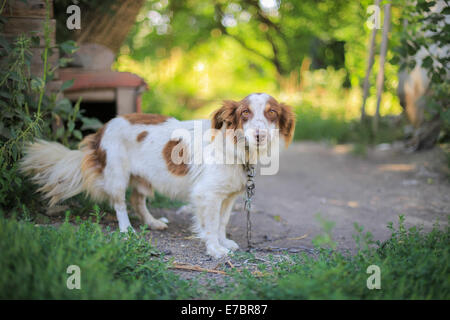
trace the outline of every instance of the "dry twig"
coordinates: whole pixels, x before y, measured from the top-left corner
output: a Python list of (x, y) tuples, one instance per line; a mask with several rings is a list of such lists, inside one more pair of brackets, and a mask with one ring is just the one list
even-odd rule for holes
[(168, 268), (174, 269), (178, 269), (191, 271), (204, 272), (220, 274), (226, 275), (226, 272), (219, 270), (209, 269), (194, 265), (184, 264), (176, 262), (171, 266)]

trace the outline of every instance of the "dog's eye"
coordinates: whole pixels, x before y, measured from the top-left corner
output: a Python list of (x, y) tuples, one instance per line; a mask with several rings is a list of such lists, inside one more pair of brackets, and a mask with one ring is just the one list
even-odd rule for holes
[(269, 115), (272, 116), (276, 116), (277, 114), (278, 113), (274, 110), (272, 109), (269, 110)]
[(247, 117), (249, 116), (249, 110), (243, 110), (242, 112), (242, 116)]

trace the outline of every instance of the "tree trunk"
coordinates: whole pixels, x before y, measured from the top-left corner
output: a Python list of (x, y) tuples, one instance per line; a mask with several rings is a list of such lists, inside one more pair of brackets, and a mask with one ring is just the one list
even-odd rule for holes
[(376, 111), (375, 116), (373, 120), (373, 130), (375, 134), (378, 132), (379, 122), (379, 112), (381, 100), (384, 84), (384, 67), (386, 56), (388, 44), (388, 37), (390, 26), (390, 22), (391, 4), (389, 3), (384, 6), (384, 15), (383, 30), (381, 46), (380, 51), (380, 65), (376, 83), (377, 87), (377, 98)]
[[(369, 55), (365, 78), (364, 80), (363, 91), (363, 100), (361, 108), (361, 122), (363, 122), (365, 118), (365, 107), (367, 98), (369, 93), (370, 85), (370, 76), (374, 61), (375, 49), (375, 43), (377, 30), (376, 25), (372, 30), (370, 41), (369, 51)], [(375, 2), (375, 6), (379, 6), (380, 0), (376, 0)]]

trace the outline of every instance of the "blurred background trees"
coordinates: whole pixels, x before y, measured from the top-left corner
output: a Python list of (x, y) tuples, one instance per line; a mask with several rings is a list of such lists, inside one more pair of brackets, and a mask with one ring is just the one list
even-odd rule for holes
[[(134, 72), (146, 79), (151, 89), (143, 99), (148, 111), (161, 111), (181, 117), (204, 116), (209, 114), (222, 98), (241, 98), (251, 92), (267, 92), (294, 105), (300, 113), (308, 111), (304, 116), (349, 120), (358, 117), (361, 100), (361, 87), (366, 61), (366, 50), (370, 31), (365, 25), (368, 15), (365, 10), (372, 1), (280, 1), (276, 0), (216, 1), (146, 1), (117, 59), (116, 69)], [(386, 68), (386, 87), (381, 110), (382, 115), (401, 113), (401, 108), (395, 94), (397, 66), (387, 63)], [(400, 8), (393, 8), (394, 29), (400, 25)], [(368, 114), (374, 111), (374, 96), (372, 90), (368, 103)], [(387, 58), (393, 58), (390, 51)]]
[[(429, 126), (426, 132), (431, 132), (431, 138), (426, 138), (406, 106), (403, 81), (414, 69), (415, 56), (423, 45), (445, 46), (448, 41), (448, 24), (443, 17), (448, 17), (448, 1), (440, 0), (442, 12), (429, 16), (437, 1), (425, 0), (412, 1), (402, 0), (383, 1), (367, 0), (356, 1), (294, 0), (187, 0), (157, 0), (119, 1), (77, 0), (82, 12), (82, 31), (74, 33), (65, 28), (66, 9), (72, 0), (55, 1), (58, 43), (71, 38), (78, 41), (100, 42), (116, 53), (115, 70), (133, 72), (145, 79), (150, 88), (143, 96), (143, 112), (160, 112), (182, 118), (207, 117), (222, 99), (240, 99), (252, 92), (266, 92), (294, 106), (298, 115), (297, 139), (328, 140), (334, 142), (382, 143), (408, 137), (416, 141), (411, 143), (413, 150), (431, 146), (437, 141), (448, 141), (448, 62), (448, 53), (438, 70), (432, 56), (420, 61), (419, 67), (432, 73), (428, 76), (434, 88), (427, 91), (427, 102), (419, 103), (417, 110), (424, 110), (423, 105), (430, 105), (432, 109), (424, 111), (424, 119), (439, 113), (439, 125)], [(372, 120), (377, 108), (375, 79), (380, 72), (380, 47), (384, 24), (384, 5), (392, 4), (381, 100), (379, 111), (381, 118), (377, 135), (372, 132)], [(375, 54), (364, 111), (365, 117), (360, 116), (363, 103), (363, 86), (372, 31), (367, 24), (372, 12), (367, 9), (378, 2), (380, 7), (380, 29), (375, 34)], [(424, 37), (427, 29), (433, 29), (440, 18), (444, 26), (435, 31), (432, 37)], [(423, 96), (426, 92), (414, 89), (413, 95)]]
[(450, 129), (450, 86), (449, 82), (450, 48), (450, 11), (449, 2), (444, 0), (434, 1), (419, 0), (413, 3), (409, 2), (404, 6), (403, 15), (403, 26), (400, 36), (400, 43), (394, 50), (396, 54), (392, 63), (398, 63), (400, 67), (398, 93), (401, 104), (409, 121), (415, 129), (410, 133), (411, 139), (407, 142), (413, 150), (433, 147), (437, 141), (444, 141), (449, 139)]

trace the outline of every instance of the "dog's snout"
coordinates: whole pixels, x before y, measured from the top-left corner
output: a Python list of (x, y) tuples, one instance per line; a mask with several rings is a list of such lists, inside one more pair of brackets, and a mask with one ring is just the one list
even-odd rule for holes
[(262, 142), (266, 139), (267, 135), (268, 134), (264, 131), (266, 130), (261, 130), (257, 129), (254, 134), (255, 136), (255, 138), (258, 143)]

